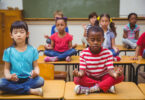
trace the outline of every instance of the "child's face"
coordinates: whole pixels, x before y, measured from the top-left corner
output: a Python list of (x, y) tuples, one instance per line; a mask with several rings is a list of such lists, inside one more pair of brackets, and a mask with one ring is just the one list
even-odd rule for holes
[(28, 33), (26, 33), (25, 29), (21, 28), (17, 29), (13, 29), (12, 33), (11, 34), (11, 38), (15, 40), (14, 41), (17, 43), (15, 44), (25, 43), (26, 37), (28, 37)]
[(65, 31), (66, 23), (65, 24), (64, 20), (60, 19), (61, 20), (57, 20), (56, 25), (56, 29), (57, 27), (58, 32), (64, 32)]
[(131, 15), (131, 17), (129, 19), (130, 24), (135, 25), (137, 20), (136, 15)]
[(55, 19), (58, 18), (62, 18), (62, 16), (61, 15), (57, 15), (57, 13), (54, 17)]
[(90, 18), (90, 20), (89, 20), (92, 26), (93, 24), (94, 26), (96, 19), (97, 21), (97, 17), (96, 16), (92, 16), (94, 17)]
[(107, 28), (110, 23), (110, 19), (104, 16), (105, 17), (101, 17), (100, 22), (101, 27), (103, 28)]
[(97, 32), (91, 31), (93, 32), (89, 33), (89, 35), (87, 39), (87, 40), (89, 44), (89, 48), (90, 46), (91, 51), (95, 52), (99, 52), (100, 49), (104, 40), (104, 38), (102, 34), (102, 32)]

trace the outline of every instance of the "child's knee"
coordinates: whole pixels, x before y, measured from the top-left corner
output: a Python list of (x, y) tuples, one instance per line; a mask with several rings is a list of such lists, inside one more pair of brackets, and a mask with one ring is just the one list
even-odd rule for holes
[(80, 83), (80, 78), (78, 77), (74, 77), (74, 83), (77, 85), (81, 84)]

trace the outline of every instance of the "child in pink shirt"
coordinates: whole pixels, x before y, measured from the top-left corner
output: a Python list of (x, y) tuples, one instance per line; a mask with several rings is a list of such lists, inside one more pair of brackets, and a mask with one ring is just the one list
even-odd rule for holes
[(77, 51), (73, 48), (72, 47), (72, 42), (73, 38), (72, 35), (71, 35), (66, 32), (65, 33), (65, 29), (67, 25), (67, 20), (64, 18), (57, 18), (56, 21), (56, 27), (58, 31), (58, 32), (55, 33), (50, 37), (51, 41), (51, 46), (47, 49), (49, 50), (45, 50), (44, 53), (44, 54), (48, 56), (43, 60), (48, 61), (54, 61), (63, 60), (70, 61), (70, 56), (71, 56), (77, 53)]

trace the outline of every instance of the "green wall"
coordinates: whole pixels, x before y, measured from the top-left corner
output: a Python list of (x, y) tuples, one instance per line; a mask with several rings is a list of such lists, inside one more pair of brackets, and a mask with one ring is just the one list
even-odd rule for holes
[(119, 17), (119, 5), (120, 1), (118, 0), (23, 0), (24, 16), (26, 18), (53, 18), (53, 12), (55, 12), (57, 10), (62, 10), (64, 14), (64, 16), (67, 16), (69, 18), (88, 18), (88, 14), (94, 11), (99, 15), (99, 14), (106, 13), (110, 14), (113, 17)]

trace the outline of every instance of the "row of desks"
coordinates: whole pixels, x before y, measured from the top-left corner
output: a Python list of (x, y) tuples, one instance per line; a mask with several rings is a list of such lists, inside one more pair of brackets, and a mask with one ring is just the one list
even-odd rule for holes
[(88, 95), (83, 94), (81, 95), (76, 95), (74, 91), (75, 85), (73, 82), (65, 82), (61, 80), (45, 80), (45, 83), (43, 87), (43, 96), (27, 95), (22, 95), (6, 94), (0, 95), (0, 99), (4, 100), (9, 99), (21, 100), (23, 99), (32, 100), (37, 99), (58, 100), (145, 100), (145, 92), (144, 87), (145, 89), (145, 84), (139, 84), (138, 87), (135, 83), (131, 82), (122, 82), (118, 84), (115, 85), (116, 92), (115, 94), (109, 93), (92, 93)]
[[(123, 56), (122, 55), (121, 60), (122, 61), (114, 62), (113, 61), (114, 65), (120, 65), (124, 66), (125, 69), (126, 69), (126, 66), (127, 64), (130, 72), (129, 73), (129, 80), (131, 81), (135, 81), (137, 84), (137, 80), (139, 80), (135, 78), (137, 78), (138, 70), (137, 72), (135, 75), (135, 69), (133, 65), (132, 64), (134, 63), (139, 64), (137, 68), (138, 69), (140, 69), (138, 68), (142, 66), (140, 65), (145, 65), (145, 59), (142, 59), (140, 56), (139, 60), (134, 60), (130, 59), (134, 56)], [(75, 67), (79, 65), (79, 56), (73, 56), (71, 57), (71, 61), (70, 62), (64, 61), (49, 62), (45, 62), (44, 59), (46, 56), (39, 56), (38, 63), (45, 63), (57, 65), (65, 65), (69, 67), (67, 68), (70, 68), (69, 65), (73, 65)], [(124, 71), (124, 76), (126, 74), (126, 70), (125, 70)], [(70, 79), (70, 72), (68, 72), (69, 77)]]

